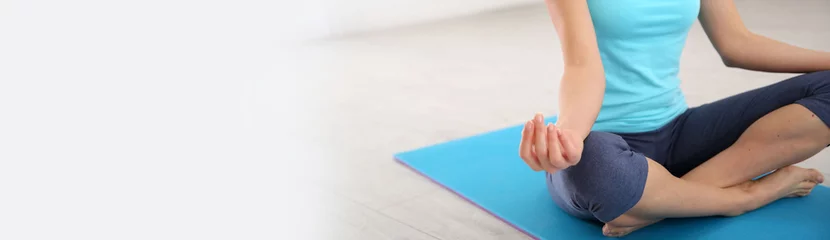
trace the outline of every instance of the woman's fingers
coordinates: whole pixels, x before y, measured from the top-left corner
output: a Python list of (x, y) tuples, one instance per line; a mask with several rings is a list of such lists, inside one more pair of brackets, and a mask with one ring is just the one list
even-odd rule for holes
[(534, 145), (536, 153), (536, 156), (541, 165), (543, 169), (549, 171), (549, 172), (553, 170), (548, 157), (547, 137), (547, 129), (544, 124), (544, 120), (542, 114), (537, 114), (534, 118)]
[(548, 157), (550, 162), (552, 166), (558, 169), (563, 169), (568, 167), (569, 165), (562, 156), (562, 151), (561, 153), (560, 145), (556, 128), (553, 124), (548, 124), (547, 129), (547, 135)]
[(569, 165), (574, 165), (578, 163), (581, 157), (581, 151), (577, 148), (575, 143), (573, 138), (572, 140), (572, 135), (564, 133), (560, 128), (558, 132), (559, 139), (563, 148), (563, 155)]
[(528, 121), (525, 126), (522, 132), (522, 137), (519, 149), (520, 156), (532, 170), (537, 171), (543, 170), (538, 160), (534, 154), (532, 148), (533, 144), (534, 128), (534, 124), (532, 121)]

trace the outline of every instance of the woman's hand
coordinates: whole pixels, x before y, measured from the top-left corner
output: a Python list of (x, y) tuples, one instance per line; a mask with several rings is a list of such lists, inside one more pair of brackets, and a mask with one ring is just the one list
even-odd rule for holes
[(544, 118), (541, 114), (537, 114), (533, 120), (527, 122), (522, 133), (522, 138), (519, 151), (522, 159), (535, 171), (545, 170), (550, 173), (554, 173), (558, 171), (574, 165), (578, 163), (581, 157), (583, 148), (583, 142), (579, 135), (572, 131), (567, 129), (558, 128), (552, 124), (544, 125)]

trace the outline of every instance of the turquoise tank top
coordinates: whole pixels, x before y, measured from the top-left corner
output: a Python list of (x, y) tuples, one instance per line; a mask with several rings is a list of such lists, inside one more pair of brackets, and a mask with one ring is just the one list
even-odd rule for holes
[(680, 57), (689, 31), (699, 12), (700, 0), (587, 0), (595, 30), (599, 49), (605, 73), (606, 85), (604, 100), (593, 130), (622, 133), (631, 133), (653, 131), (663, 126), (685, 111), (688, 107), (680, 86), (678, 75)]

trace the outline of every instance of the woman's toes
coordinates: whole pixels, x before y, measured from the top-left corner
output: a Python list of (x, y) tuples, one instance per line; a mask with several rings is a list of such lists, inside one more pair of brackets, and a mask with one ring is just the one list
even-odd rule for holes
[(643, 226), (625, 227), (614, 227), (610, 226), (607, 224), (605, 224), (602, 229), (603, 233), (604, 236), (611, 237), (622, 237), (627, 235)]
[(813, 178), (814, 182), (818, 183), (822, 183), (824, 182), (824, 178), (823, 174), (815, 169), (810, 169), (811, 175)]
[(609, 237), (620, 237), (625, 235), (629, 233), (623, 228), (611, 227), (607, 224), (605, 224), (602, 229), (603, 235)]
[(808, 181), (804, 181), (799, 183), (797, 187), (793, 190), (794, 191), (787, 196), (789, 197), (801, 197), (809, 195), (812, 190), (817, 184), (816, 182)]
[(801, 190), (809, 190), (813, 188), (817, 185), (817, 183), (812, 181), (804, 181), (800, 183), (799, 182), (798, 189)]
[(824, 182), (824, 175), (823, 175), (817, 170), (810, 168), (811, 169), (807, 169), (807, 171), (803, 171), (808, 174), (805, 176), (804, 177), (804, 181), (810, 181), (819, 183)]

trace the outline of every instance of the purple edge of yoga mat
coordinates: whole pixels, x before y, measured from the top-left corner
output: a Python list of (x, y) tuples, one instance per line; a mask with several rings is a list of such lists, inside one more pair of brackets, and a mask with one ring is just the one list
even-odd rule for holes
[(426, 178), (432, 182), (460, 197), (464, 200), (472, 204), (478, 208), (484, 211), (493, 216), (517, 230), (536, 240), (540, 240), (540, 238), (530, 233), (508, 221), (502, 217), (476, 203), (465, 196), (448, 187), (414, 168), (397, 158), (394, 158), (396, 162), (397, 162), (408, 168), (418, 174)]

